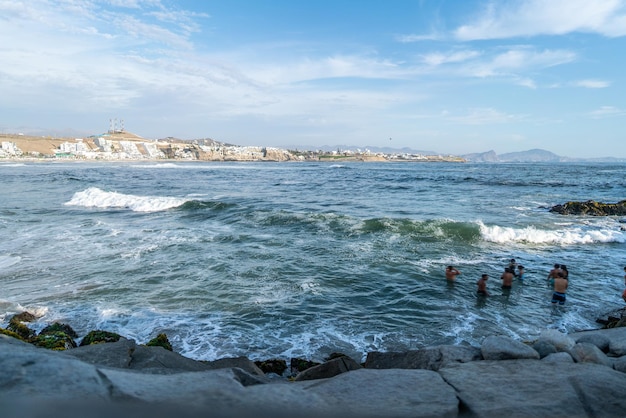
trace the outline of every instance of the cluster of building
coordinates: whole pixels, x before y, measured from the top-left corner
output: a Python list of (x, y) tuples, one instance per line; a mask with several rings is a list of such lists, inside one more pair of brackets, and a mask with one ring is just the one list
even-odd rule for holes
[(3, 135), (7, 140), (1, 142), (0, 158), (45, 158), (95, 160), (188, 160), (215, 161), (435, 161), (464, 162), (461, 157), (436, 155), (372, 153), (368, 150), (362, 151), (291, 151), (278, 148), (228, 145), (207, 139), (188, 141), (171, 138), (156, 140), (146, 140), (131, 134), (118, 131), (86, 138), (64, 139), (12, 136)]

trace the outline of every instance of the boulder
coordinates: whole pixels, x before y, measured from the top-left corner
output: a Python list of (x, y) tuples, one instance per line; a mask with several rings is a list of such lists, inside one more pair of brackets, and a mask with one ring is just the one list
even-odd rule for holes
[(575, 361), (574, 360), (570, 354), (566, 352), (554, 352), (556, 353), (549, 354), (543, 358), (542, 359), (541, 361), (555, 363), (572, 363)]
[[(307, 389), (307, 393), (312, 393), (324, 399), (330, 409), (327, 413), (320, 416), (343, 417), (457, 417), (459, 404), (453, 387), (447, 384), (437, 372), (426, 370), (402, 370), (398, 369), (376, 370), (363, 368), (328, 379), (293, 383)], [(309, 408), (306, 412), (312, 412)]]
[(579, 336), (575, 339), (576, 343), (589, 343), (594, 345), (599, 348), (602, 352), (606, 353), (609, 351), (610, 339), (605, 335), (601, 333), (590, 333), (584, 334)]
[(263, 372), (255, 363), (244, 356), (239, 357), (218, 359), (214, 361), (208, 362), (201, 362), (205, 365), (210, 369), (235, 368), (241, 369), (250, 374), (258, 376), (264, 376)]
[(365, 363), (363, 367), (371, 369), (390, 369), (394, 368), (405, 369), (417, 369), (438, 370), (442, 367), (446, 367), (448, 364), (480, 360), (482, 358), (480, 349), (475, 347), (467, 346), (459, 346), (444, 345), (405, 352), (368, 352)]
[(555, 346), (551, 343), (547, 341), (543, 340), (539, 340), (532, 344), (532, 348), (539, 353), (540, 357), (542, 359), (551, 354), (553, 354), (557, 353), (557, 350)]
[(626, 356), (625, 356), (613, 359), (613, 368), (618, 371), (624, 373), (626, 373)]
[(130, 368), (130, 364), (132, 360), (132, 355), (136, 347), (135, 341), (121, 337), (118, 341), (104, 344), (95, 344), (80, 346), (70, 350), (66, 350), (64, 354), (81, 360), (86, 363), (101, 366), (119, 368)]
[(537, 343), (541, 342), (545, 342), (553, 345), (558, 352), (566, 352), (572, 348), (575, 344), (575, 340), (568, 335), (559, 331), (555, 329), (548, 329), (541, 332)]
[(529, 346), (525, 344), (507, 337), (501, 336), (489, 336), (484, 339), (481, 348), (482, 357), (486, 360), (499, 360), (522, 359), (539, 359), (540, 357), (539, 353)]
[(333, 377), (339, 374), (354, 370), (362, 369), (361, 365), (351, 358), (347, 356), (337, 357), (321, 364), (307, 369), (301, 372), (295, 377), (295, 381), (313, 380)]
[(626, 355), (626, 327), (619, 327), (617, 328), (585, 331), (569, 334), (573, 339), (577, 340), (582, 337), (591, 338), (586, 336), (593, 335), (599, 335), (603, 338), (609, 338), (609, 343), (608, 356), (619, 357)]
[(612, 367), (612, 363), (604, 353), (596, 346), (590, 343), (581, 342), (576, 344), (569, 352), (573, 359), (578, 363), (594, 363), (603, 365), (608, 367)]
[(549, 211), (565, 215), (580, 215), (603, 216), (622, 216), (626, 215), (626, 200), (615, 203), (605, 203), (589, 200), (584, 202), (571, 201), (566, 203), (553, 206)]
[(485, 417), (580, 417), (595, 416), (612, 417), (623, 416), (626, 409), (626, 375), (604, 366), (590, 363), (578, 363), (568, 364), (529, 360), (509, 360), (507, 361), (485, 361), (454, 364), (439, 371), (445, 381), (454, 387), (461, 403), (461, 410), (466, 416)]
[(203, 371), (216, 368), (205, 363), (194, 360), (173, 352), (169, 351), (162, 347), (149, 347), (137, 344), (131, 354), (131, 360), (129, 364), (130, 369), (152, 374), (170, 374), (193, 371)]

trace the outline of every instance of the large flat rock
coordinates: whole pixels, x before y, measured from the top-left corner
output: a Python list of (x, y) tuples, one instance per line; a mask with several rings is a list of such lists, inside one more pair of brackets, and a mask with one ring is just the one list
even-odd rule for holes
[(626, 375), (605, 366), (591, 363), (568, 364), (531, 360), (507, 360), (505, 361), (483, 361), (451, 365), (439, 371), (445, 381), (454, 387), (462, 404), (461, 411), (477, 417), (585, 417), (589, 416), (606, 417), (623, 417), (626, 410)]

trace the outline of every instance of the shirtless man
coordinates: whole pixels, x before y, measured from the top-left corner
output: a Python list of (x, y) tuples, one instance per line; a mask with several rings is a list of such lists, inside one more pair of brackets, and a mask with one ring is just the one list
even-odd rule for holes
[(505, 290), (509, 290), (512, 288), (512, 284), (514, 276), (513, 272), (508, 268), (509, 267), (505, 268), (504, 272), (501, 277), (502, 283), (502, 289)]
[(477, 294), (479, 296), (489, 296), (489, 294), (486, 288), (488, 278), (488, 274), (482, 274), (481, 278), (477, 281), (477, 287), (478, 285)]
[(559, 305), (564, 305), (566, 298), (566, 292), (568, 285), (568, 280), (565, 279), (563, 272), (559, 271), (556, 276), (554, 280), (554, 292), (552, 298), (552, 303), (554, 306), (558, 302)]
[(551, 270), (550, 271), (547, 277), (548, 282), (549, 280), (549, 285), (552, 286), (554, 285), (554, 281), (557, 275), (557, 274), (560, 270), (560, 264), (554, 264), (554, 268)]
[(453, 281), (455, 280), (457, 276), (461, 274), (461, 272), (452, 266), (448, 266), (445, 271), (445, 276), (447, 280)]

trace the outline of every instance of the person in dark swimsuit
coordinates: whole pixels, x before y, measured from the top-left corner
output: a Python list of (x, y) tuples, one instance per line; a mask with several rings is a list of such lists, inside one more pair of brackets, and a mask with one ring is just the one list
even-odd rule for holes
[(489, 296), (489, 294), (486, 288), (488, 278), (488, 274), (483, 274), (479, 280), (477, 282), (478, 289), (477, 290), (477, 295), (482, 296)]

